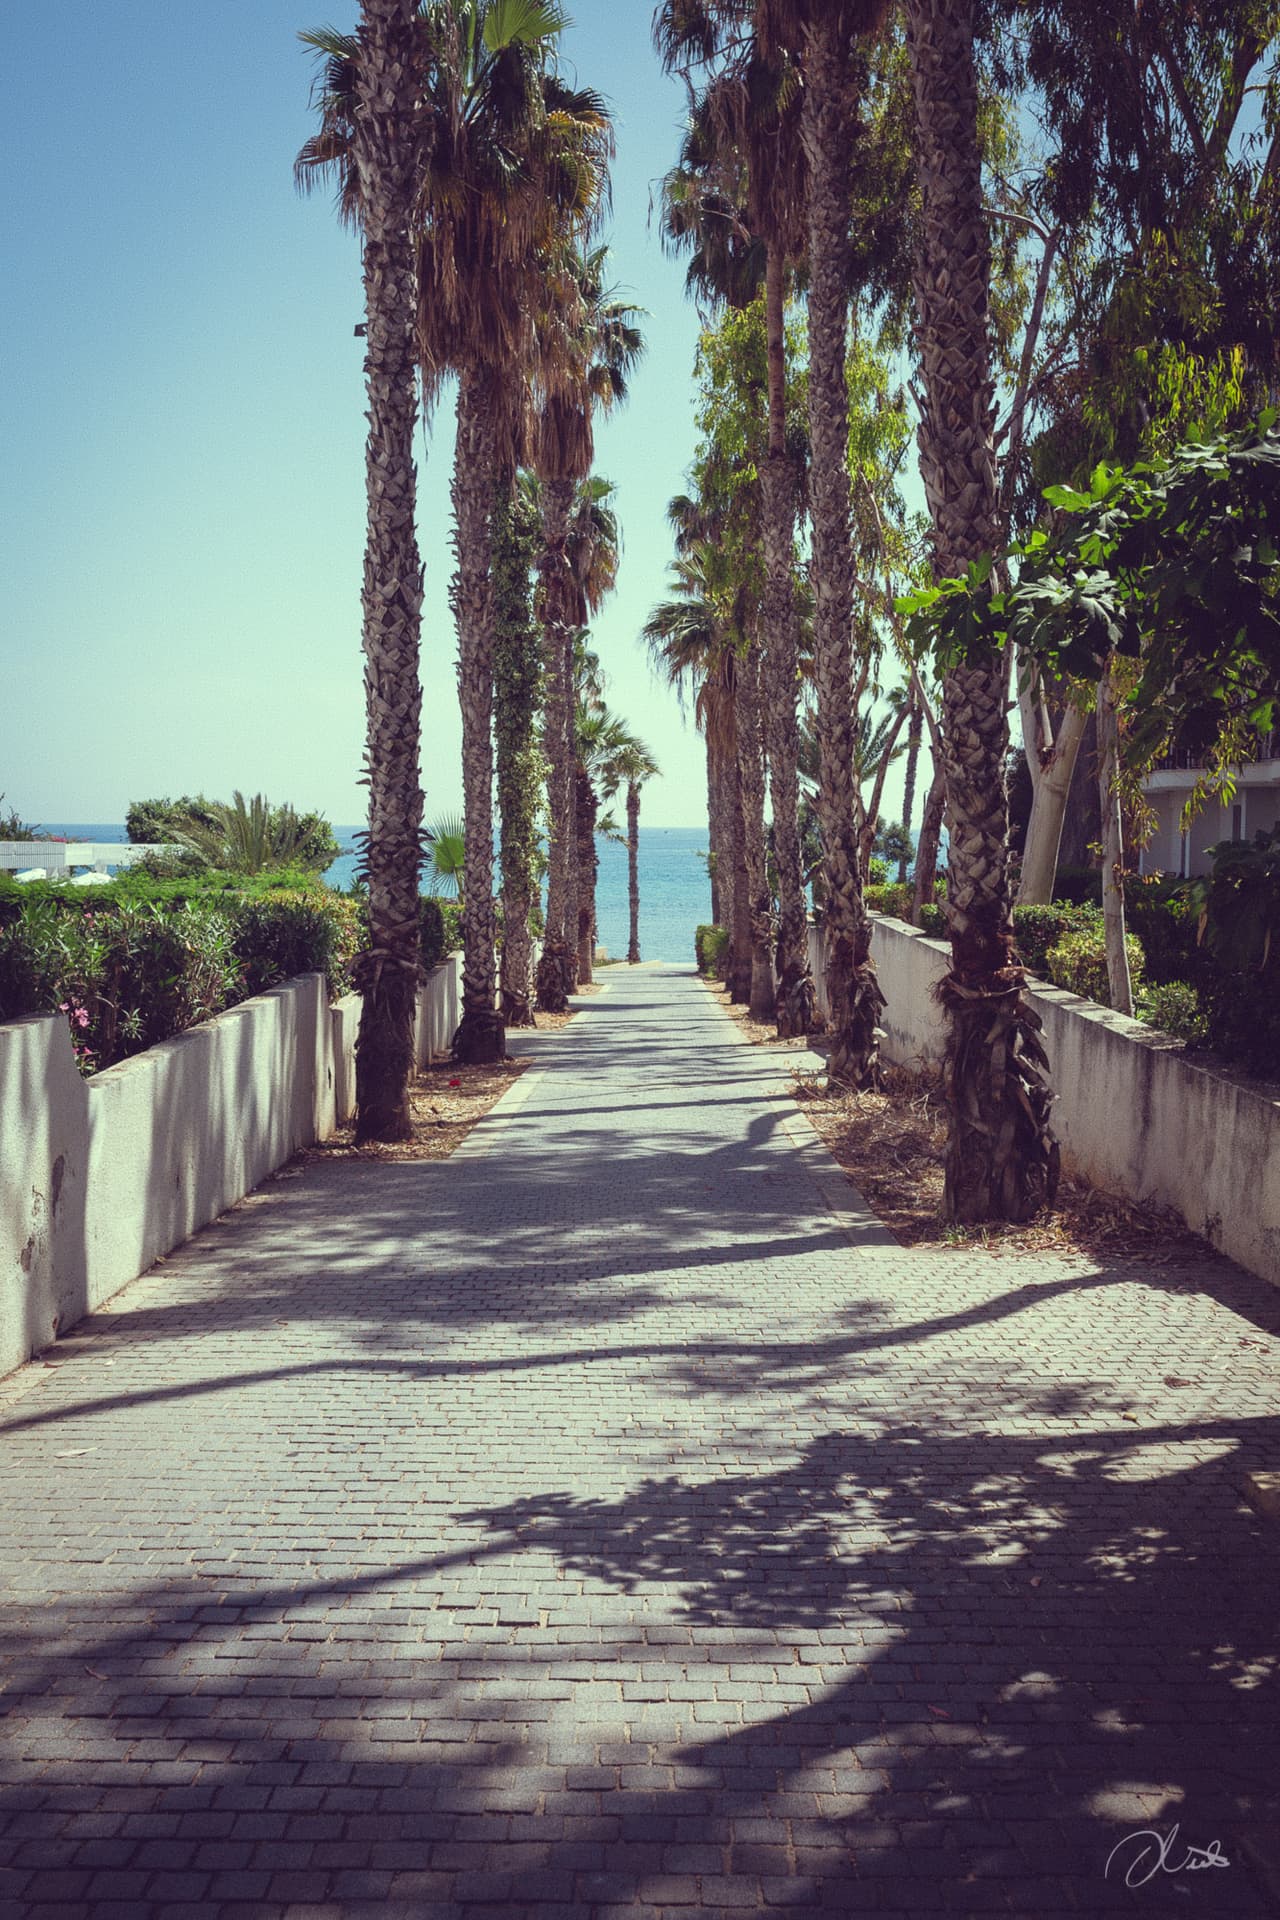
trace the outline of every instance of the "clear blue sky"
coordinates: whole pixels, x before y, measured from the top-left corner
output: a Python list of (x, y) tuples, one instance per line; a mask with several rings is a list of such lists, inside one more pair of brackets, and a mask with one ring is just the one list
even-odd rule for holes
[[(310, 59), (295, 32), (316, 24), (355, 25), (355, 0), (221, 0), (217, 7), (69, 0), (57, 7), (18, 8), (6, 23), (9, 86), (0, 335), (4, 366), (0, 663), (8, 682), (0, 726), (0, 791), (31, 821), (116, 821), (131, 797), (199, 790), (225, 798), (237, 786), (355, 823), (364, 815), (359, 589), (364, 531), (362, 305), (357, 240), (339, 229), (327, 199), (294, 194), (291, 161), (309, 131)], [(665, 771), (646, 796), (647, 823), (695, 825), (705, 814), (701, 743), (652, 676), (636, 635), (663, 587), (670, 546), (663, 512), (693, 453), (691, 373), (698, 323), (682, 292), (683, 267), (663, 257), (650, 217), (650, 191), (675, 154), (684, 95), (651, 54), (651, 0), (572, 0), (564, 53), (580, 79), (611, 99), (618, 125), (613, 234), (616, 280), (648, 310), (649, 350), (627, 409), (599, 432), (598, 468), (617, 482), (625, 546), (619, 589), (595, 628), (612, 704), (650, 741)], [(423, 766), (428, 818), (461, 800), (453, 632), (446, 602), (451, 419), (444, 409), (420, 473), (420, 526), (425, 565)]]

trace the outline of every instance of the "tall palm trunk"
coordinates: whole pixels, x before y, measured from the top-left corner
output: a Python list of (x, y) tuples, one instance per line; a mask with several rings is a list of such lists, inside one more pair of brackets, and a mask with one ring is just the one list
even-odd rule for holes
[(571, 480), (545, 479), (542, 489), (543, 553), (540, 560), (545, 702), (544, 709), (545, 752), (548, 766), (548, 883), (543, 947), (537, 970), (537, 1006), (545, 1012), (564, 1012), (568, 1004), (567, 972), (574, 964), (569, 942), (572, 873), (569, 855), (575, 836), (572, 799), (573, 755), (572, 611), (575, 588), (566, 548), (573, 487)]
[(923, 711), (913, 682), (909, 695), (908, 730), (903, 792), (902, 823), (904, 840), (899, 856), (897, 879), (899, 884), (905, 883), (909, 859), (908, 844), (914, 807), (918, 763), (924, 724)]
[(596, 925), (595, 899), (598, 861), (595, 843), (595, 827), (599, 806), (595, 787), (585, 768), (578, 764), (575, 769), (577, 906), (576, 916), (577, 984), (592, 983)]
[(420, 690), (419, 649), (422, 573), (415, 532), (416, 298), (410, 219), (415, 183), (415, 33), (413, 0), (362, 0), (354, 158), (360, 184), (366, 328), (367, 440), (367, 528), (362, 597), (369, 819), (365, 862), (369, 887), (370, 948), (358, 970), (362, 1009), (356, 1048), (356, 1136), (359, 1141), (405, 1139), (412, 1133), (408, 1094), (420, 952), (418, 893), (423, 799), (419, 771)]
[(749, 1003), (751, 988), (751, 925), (741, 767), (738, 739), (736, 664), (726, 656), (717, 667), (724, 695), (720, 718), (724, 730), (723, 781), (722, 795), (728, 863), (728, 934), (727, 984), (734, 1003)]
[(746, 872), (750, 949), (749, 1007), (753, 1016), (764, 1021), (772, 1018), (774, 1003), (772, 968), (773, 923), (767, 871), (764, 817), (765, 782), (761, 723), (759, 642), (752, 635), (745, 654), (738, 659), (735, 691), (738, 760), (743, 830), (743, 854)]
[(845, 39), (838, 19), (824, 14), (807, 28), (805, 61), (808, 86), (800, 125), (810, 172), (809, 209), (810, 292), (809, 297), (812, 572), (815, 590), (814, 651), (820, 766), (818, 805), (826, 882), (827, 989), (832, 1039), (828, 1067), (829, 1084), (862, 1087), (875, 1081), (879, 1022), (884, 1000), (870, 956), (871, 929), (864, 902), (858, 861), (851, 632), (853, 576), (849, 494), (846, 353), (848, 315), (849, 171), (855, 112)]
[(709, 879), (711, 899), (711, 925), (722, 925), (722, 883), (721, 806), (719, 794), (720, 779), (717, 755), (711, 734), (708, 729), (705, 739), (707, 782), (709, 861)]
[(626, 806), (627, 820), (628, 881), (630, 918), (627, 960), (633, 964), (639, 963), (641, 957), (639, 938), (639, 907), (640, 901), (638, 863), (638, 841), (640, 806), (640, 784), (634, 780), (629, 780), (627, 790)]
[(465, 835), (464, 870), (462, 1019), (453, 1040), (453, 1058), (459, 1062), (492, 1062), (505, 1057), (505, 1029), (496, 1005), (496, 923), (493, 894), (493, 750), (492, 745), (494, 620), (491, 533), (491, 513), (496, 473), (493, 411), (486, 374), (466, 367), (460, 376), (455, 464), (452, 484), (457, 568), (451, 586), (458, 633), (458, 680), (462, 725), (462, 759)]
[(764, 599), (764, 694), (767, 751), (779, 896), (775, 1017), (780, 1038), (806, 1035), (816, 1022), (816, 991), (809, 967), (807, 913), (798, 819), (798, 624), (793, 581), (793, 555), (797, 476), (785, 446), (785, 340), (784, 261), (780, 246), (771, 243), (767, 253), (766, 314), (768, 380), (768, 451), (760, 470), (762, 533), (766, 572)]
[(495, 616), (494, 669), (494, 725), (500, 829), (503, 929), (500, 983), (502, 1016), (506, 1027), (532, 1027), (532, 943), (530, 919), (536, 898), (536, 855), (541, 759), (534, 734), (541, 682), (538, 640), (530, 613), (528, 540), (520, 536), (513, 516), (510, 475), (503, 475), (495, 492), (493, 528), (493, 583)]
[[(1048, 1126), (1049, 1099), (1039, 1019), (1026, 1001), (1013, 939), (1006, 872), (1007, 816), (1004, 770), (1007, 742), (1005, 661), (993, 652), (948, 670), (943, 683), (943, 747), (949, 833), (948, 912), (952, 968), (937, 992), (951, 1019), (946, 1068), (950, 1113), (945, 1192), (947, 1216), (968, 1221), (1027, 1218), (1055, 1192), (1058, 1154)], [(907, 31), (915, 106), (923, 223), (914, 274), (923, 402), (919, 435), (922, 475), (933, 525), (936, 574), (953, 576), (996, 547), (998, 525), (988, 307), (990, 257), (982, 204), (973, 41), (973, 0), (907, 0)]]

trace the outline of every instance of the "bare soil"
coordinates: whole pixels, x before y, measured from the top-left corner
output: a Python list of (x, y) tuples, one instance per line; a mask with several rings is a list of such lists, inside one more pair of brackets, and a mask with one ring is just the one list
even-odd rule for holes
[[(968, 1227), (944, 1222), (943, 1204), (946, 1115), (939, 1072), (912, 1073), (897, 1067), (884, 1067), (882, 1092), (856, 1094), (828, 1094), (819, 1071), (795, 1074), (797, 1101), (866, 1202), (903, 1245), (926, 1247), (976, 1246), (994, 1254), (1035, 1252), (1110, 1257), (1137, 1255), (1152, 1263), (1175, 1263), (1210, 1250), (1175, 1214), (1102, 1193), (1080, 1180), (1063, 1176), (1054, 1209), (1023, 1225)], [(778, 1040), (774, 1027), (753, 1019), (744, 1007), (730, 1002), (727, 988), (715, 981), (709, 988), (752, 1043), (786, 1049), (796, 1042)], [(809, 1044), (821, 1053), (822, 1037), (814, 1036)]]

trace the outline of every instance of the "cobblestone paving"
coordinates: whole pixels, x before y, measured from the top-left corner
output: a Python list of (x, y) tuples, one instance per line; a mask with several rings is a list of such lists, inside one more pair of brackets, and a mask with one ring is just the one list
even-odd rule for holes
[[(823, 1158), (786, 1100), (780, 1054), (747, 1047), (697, 980), (675, 968), (618, 973), (563, 1034), (535, 1037), (539, 1063), (453, 1162), (313, 1164), (267, 1184), (0, 1391), (3, 1590), (0, 1911), (47, 1920), (292, 1920), (808, 1913), (1266, 1913), (1275, 1909), (1258, 1862), (1280, 1830), (1276, 1524), (1257, 1520), (1236, 1491), (1239, 1473), (1280, 1453), (1280, 1295), (1225, 1264), (1077, 1266), (1058, 1260), (899, 1250), (867, 1219), (828, 1212), (810, 1171)], [(1103, 1870), (1126, 1834), (1181, 1829), (1151, 1879), (1134, 1842)]]

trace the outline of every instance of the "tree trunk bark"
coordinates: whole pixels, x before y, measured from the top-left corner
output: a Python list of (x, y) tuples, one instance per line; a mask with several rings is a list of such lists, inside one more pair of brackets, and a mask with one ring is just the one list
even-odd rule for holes
[(626, 804), (627, 826), (629, 913), (629, 939), (627, 959), (630, 964), (639, 964), (641, 956), (639, 937), (639, 911), (640, 899), (638, 865), (638, 841), (640, 806), (640, 785), (634, 780), (628, 783)]
[(905, 761), (902, 824), (905, 839), (899, 858), (897, 880), (900, 885), (905, 883), (909, 858), (906, 842), (910, 838), (919, 756), (923, 733), (923, 712), (913, 683), (909, 696), (909, 706), (907, 752)]
[[(978, 654), (945, 675), (943, 736), (949, 836), (948, 915), (952, 967), (937, 992), (951, 1019), (945, 1076), (950, 1113), (945, 1186), (946, 1215), (956, 1220), (1027, 1219), (1054, 1196), (1059, 1154), (1050, 1132), (1047, 1062), (1014, 948), (1006, 871), (1007, 806), (1004, 786), (1006, 667), (1002, 657)], [(921, 199), (921, 230), (914, 271), (922, 394), (919, 440), (922, 475), (932, 522), (935, 577), (953, 576), (995, 548), (998, 522), (989, 331), (989, 246), (983, 209), (973, 42), (973, 0), (907, 0), (906, 21), (914, 100)]]
[(542, 620), (544, 637), (544, 740), (548, 771), (548, 880), (543, 947), (537, 970), (537, 1007), (546, 1012), (565, 1012), (568, 1005), (567, 970), (573, 963), (568, 940), (571, 874), (568, 853), (573, 836), (572, 767), (573, 693), (570, 650), (574, 583), (566, 549), (574, 483), (566, 480), (544, 480), (542, 490), (543, 552), (540, 559)]
[(937, 864), (945, 807), (946, 792), (945, 771), (940, 763), (935, 771), (925, 803), (916, 854), (911, 919), (914, 925), (921, 926), (921, 908), (934, 900)]
[(856, 104), (847, 49), (838, 18), (822, 13), (806, 28), (804, 57), (807, 84), (800, 126), (809, 168), (809, 410), (812, 457), (810, 481), (814, 607), (814, 662), (820, 754), (819, 813), (824, 850), (827, 990), (830, 1019), (829, 1086), (865, 1087), (877, 1078), (879, 1021), (885, 1001), (870, 957), (871, 929), (863, 898), (858, 859), (851, 634), (853, 577), (848, 466), (847, 333), (848, 319), (849, 173)]
[[(1072, 781), (1088, 719), (1078, 707), (1070, 706), (1064, 712), (1051, 748), (1042, 757), (1034, 731), (1025, 738), (1025, 748), (1033, 776), (1033, 798), (1023, 855), (1017, 898), (1019, 904), (1047, 904), (1053, 899), (1063, 828)], [(1023, 704), (1024, 733), (1032, 716)]]
[(365, 864), (369, 887), (370, 947), (356, 971), (363, 1004), (356, 1046), (356, 1140), (399, 1140), (412, 1136), (408, 1086), (413, 1063), (413, 1028), (420, 963), (418, 888), (422, 857), (419, 755), (420, 708), (419, 649), (423, 575), (416, 541), (413, 437), (417, 414), (414, 261), (410, 225), (415, 180), (417, 83), (413, 0), (363, 0), (359, 30), (358, 95), (353, 154), (360, 184), (366, 328), (367, 451), (367, 529), (362, 594), (368, 818)]
[(774, 1000), (772, 969), (773, 925), (767, 870), (764, 817), (765, 780), (762, 749), (758, 642), (752, 638), (745, 656), (738, 660), (736, 684), (738, 761), (742, 800), (744, 857), (746, 866), (750, 928), (750, 973), (749, 1006), (752, 1016), (765, 1021), (773, 1016)]
[(808, 960), (808, 924), (798, 820), (798, 627), (793, 578), (797, 477), (785, 446), (785, 312), (784, 261), (776, 243), (767, 250), (766, 317), (768, 360), (768, 451), (760, 470), (762, 533), (766, 571), (764, 597), (764, 685), (767, 751), (779, 896), (775, 1014), (780, 1038), (806, 1035), (817, 1023), (816, 993)]
[(731, 999), (736, 1003), (749, 1004), (751, 987), (751, 925), (750, 896), (746, 857), (746, 835), (739, 750), (736, 686), (732, 698), (732, 750), (725, 753), (726, 805), (730, 851), (730, 937), (728, 982)]
[(458, 1063), (491, 1063), (505, 1057), (505, 1030), (496, 1005), (496, 921), (494, 908), (492, 788), (493, 624), (491, 513), (496, 473), (492, 399), (482, 373), (463, 368), (459, 385), (456, 454), (452, 490), (457, 565), (451, 588), (458, 633), (458, 680), (462, 727), (462, 764), (465, 834), (464, 846), (462, 1018), (453, 1039), (452, 1056)]
[(598, 800), (593, 784), (580, 763), (575, 769), (576, 817), (576, 868), (578, 889), (576, 922), (577, 984), (592, 984), (596, 925), (595, 898), (598, 858), (595, 846), (595, 824), (598, 812)]
[(504, 475), (496, 492), (494, 512), (495, 696), (494, 724), (503, 912), (503, 933), (500, 978), (501, 1011), (506, 1028), (534, 1026), (532, 1007), (532, 938), (530, 920), (536, 898), (535, 864), (541, 763), (534, 732), (542, 687), (538, 643), (531, 616), (529, 585), (529, 542), (517, 534), (512, 512), (510, 475)]
[(721, 840), (721, 807), (719, 791), (719, 773), (716, 754), (709, 730), (705, 737), (705, 747), (707, 772), (708, 838), (708, 876), (709, 880), (711, 925), (722, 925)]
[(1132, 1018), (1133, 996), (1126, 941), (1123, 840), (1120, 796), (1116, 779), (1118, 763), (1118, 729), (1113, 678), (1109, 669), (1098, 682), (1097, 723), (1099, 750), (1098, 784), (1102, 826), (1102, 866), (1104, 930), (1110, 1007)]

